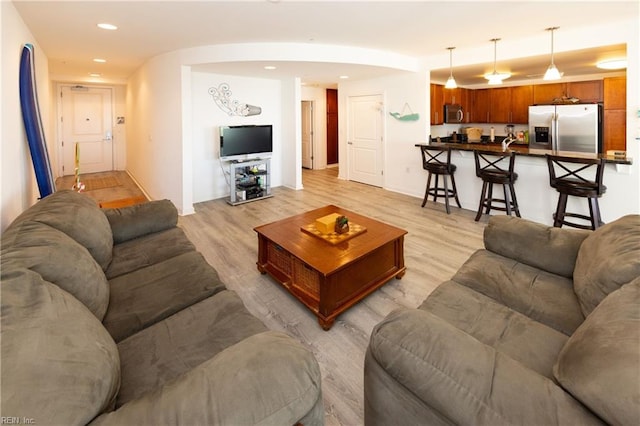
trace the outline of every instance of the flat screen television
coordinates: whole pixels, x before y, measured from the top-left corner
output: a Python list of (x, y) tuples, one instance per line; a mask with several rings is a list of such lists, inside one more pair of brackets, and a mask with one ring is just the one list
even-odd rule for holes
[(271, 156), (273, 147), (272, 129), (272, 125), (243, 125), (239, 126), (220, 126), (219, 133), (220, 159), (226, 161), (241, 161), (260, 158), (267, 158)]

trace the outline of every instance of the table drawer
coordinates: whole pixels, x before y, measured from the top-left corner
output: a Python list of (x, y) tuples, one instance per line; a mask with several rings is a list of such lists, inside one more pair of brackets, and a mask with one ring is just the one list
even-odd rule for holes
[(282, 247), (268, 240), (267, 245), (267, 257), (266, 262), (279, 270), (287, 276), (292, 278), (293, 264), (293, 256), (282, 248)]
[(319, 299), (320, 276), (319, 272), (314, 269), (297, 258), (293, 258), (293, 268), (294, 272), (293, 279), (293, 285), (299, 289), (305, 292), (317, 300)]

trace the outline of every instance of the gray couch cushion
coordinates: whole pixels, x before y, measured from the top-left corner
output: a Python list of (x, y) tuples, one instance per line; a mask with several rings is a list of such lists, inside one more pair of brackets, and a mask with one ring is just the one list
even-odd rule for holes
[(1, 407), (3, 416), (26, 416), (34, 419), (35, 424), (51, 424), (58, 425), (85, 424), (102, 412), (112, 407), (119, 387), (120, 373), (118, 352), (115, 344), (100, 322), (78, 300), (55, 285), (44, 281), (38, 274), (32, 271), (4, 267), (2, 273), (2, 322), (1, 326), (2, 380)]
[(568, 339), (566, 335), (511, 309), (504, 305), (465, 286), (450, 281), (442, 284), (432, 292), (419, 309), (426, 310), (499, 352), (505, 354), (541, 375), (550, 378), (554, 377), (552, 370), (560, 351)]
[(21, 267), (30, 269), (41, 275), (44, 280), (55, 284), (70, 293), (85, 305), (99, 320), (103, 319), (109, 303), (109, 285), (103, 271), (86, 249), (64, 233), (40, 222), (27, 220), (21, 222), (3, 234), (2, 239), (2, 253), (3, 263), (10, 260)]
[(554, 373), (561, 385), (584, 404), (610, 424), (629, 425), (640, 424), (640, 277), (608, 295), (594, 310), (569, 340), (561, 352), (557, 363), (554, 368)]
[(107, 219), (96, 203), (89, 197), (70, 190), (62, 190), (52, 194), (41, 200), (21, 214), (9, 227), (18, 226), (22, 221), (31, 220), (44, 223), (63, 232), (87, 249), (104, 271), (111, 261), (113, 241), (111, 228)]
[(319, 426), (324, 424), (324, 413), (322, 401), (320, 370), (317, 362), (310, 351), (283, 333), (268, 331), (248, 337), (227, 348), (186, 373), (114, 411), (100, 416), (93, 425), (203, 425), (236, 426), (250, 425), (259, 426), (286, 426), (300, 423), (309, 426)]
[(552, 274), (486, 250), (479, 250), (468, 259), (451, 279), (456, 282), (481, 293), (513, 310), (566, 334), (570, 336), (584, 320), (571, 280), (558, 275)]
[(192, 251), (115, 278), (110, 281), (110, 297), (109, 308), (102, 322), (117, 342), (165, 318), (224, 289), (224, 285), (220, 280), (216, 271), (210, 266), (199, 252)]
[(549, 272), (569, 278), (572, 278), (575, 263), (579, 248), (584, 239), (589, 235), (589, 231), (556, 228), (510, 216), (492, 216), (484, 231), (484, 244), (486, 249), (501, 255)]
[(593, 310), (608, 294), (634, 279), (640, 275), (640, 215), (629, 215), (607, 224), (594, 231), (582, 244), (576, 263), (574, 273), (574, 283), (575, 291), (578, 296), (582, 310), (585, 316), (589, 315)]
[(185, 235), (183, 230), (177, 227), (174, 227), (167, 230), (147, 235), (114, 245), (113, 250), (113, 258), (111, 263), (105, 273), (108, 279), (112, 279), (118, 276), (126, 274), (141, 268), (149, 266), (188, 252), (195, 251), (195, 248)]
[[(506, 355), (483, 343), (430, 312), (418, 309), (394, 311), (373, 329), (369, 346), (372, 357), (389, 375), (441, 415), (448, 419), (450, 424), (471, 425), (502, 425), (519, 424), (542, 425), (576, 425), (601, 424), (599, 419), (552, 381), (528, 368)], [(398, 419), (400, 425), (403, 419)]]
[(242, 302), (234, 292), (226, 290), (184, 309), (159, 323), (149, 327), (122, 341), (118, 345), (121, 358), (122, 372), (122, 385), (117, 401), (117, 407), (159, 387), (194, 368), (229, 347), (252, 335), (266, 331), (266, 327), (246, 310)]
[(103, 211), (107, 218), (111, 226), (113, 234), (113, 239), (115, 244), (149, 234), (165, 230), (176, 226), (178, 216), (176, 207), (168, 200), (157, 200), (117, 209), (106, 209)]

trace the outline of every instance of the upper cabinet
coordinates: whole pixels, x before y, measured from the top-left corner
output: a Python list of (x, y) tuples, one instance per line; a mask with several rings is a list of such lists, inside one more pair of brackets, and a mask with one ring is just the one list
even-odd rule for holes
[(512, 87), (511, 96), (512, 107), (511, 112), (511, 124), (528, 124), (529, 105), (533, 105), (533, 86), (531, 85), (522, 86)]
[(562, 83), (556, 83), (536, 85), (533, 86), (533, 104), (551, 104), (563, 98), (578, 98), (580, 103), (589, 103), (602, 102), (603, 98), (603, 84), (602, 80), (585, 81)]
[(595, 103), (603, 101), (603, 80), (593, 80), (591, 81), (569, 82), (566, 88), (567, 97), (579, 99), (581, 103)]
[(555, 99), (559, 99), (566, 95), (566, 87), (565, 83), (553, 83), (551, 84), (542, 84), (533, 86), (533, 104), (552, 104)]
[(479, 89), (477, 90), (471, 90), (469, 95), (471, 106), (468, 113), (469, 121), (467, 122), (476, 123), (489, 123), (489, 116), (491, 99), (490, 94), (490, 89)]
[(462, 88), (451, 89), (447, 89), (442, 85), (430, 84), (431, 125), (444, 124), (444, 105), (449, 104), (458, 104), (462, 106), (464, 115), (463, 121), (468, 123), (469, 95), (470, 90)]
[(525, 124), (528, 123), (528, 107), (532, 104), (533, 98), (533, 89), (531, 85), (521, 86), (500, 88), (488, 89), (490, 93), (490, 104), (489, 121), (495, 123)]
[(626, 77), (613, 77), (611, 78), (605, 78), (603, 81), (604, 103), (604, 109), (626, 109)]
[(443, 107), (444, 103), (444, 92), (443, 94), (444, 86), (440, 85), (430, 84), (430, 94), (431, 124), (434, 125), (443, 124), (444, 120), (443, 115), (444, 111)]
[(489, 122), (498, 123), (511, 123), (511, 87), (506, 87), (504, 88), (499, 88), (489, 89), (490, 108), (489, 109)]

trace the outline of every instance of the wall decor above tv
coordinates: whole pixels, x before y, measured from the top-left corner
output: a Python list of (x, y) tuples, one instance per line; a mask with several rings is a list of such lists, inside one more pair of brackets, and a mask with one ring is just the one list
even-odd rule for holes
[(241, 101), (231, 99), (232, 93), (228, 84), (226, 83), (221, 83), (217, 88), (213, 87), (209, 88), (208, 92), (213, 98), (215, 102), (221, 110), (232, 116), (249, 116), (260, 115), (262, 111), (260, 107), (239, 102)]

